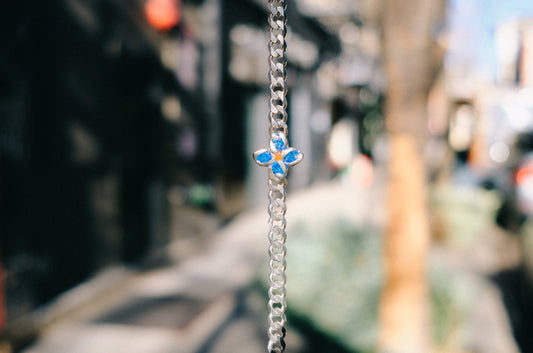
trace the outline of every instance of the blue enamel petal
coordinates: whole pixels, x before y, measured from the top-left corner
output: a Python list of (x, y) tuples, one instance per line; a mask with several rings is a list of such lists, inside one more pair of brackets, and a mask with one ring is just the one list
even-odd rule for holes
[(266, 151), (260, 154), (256, 157), (256, 161), (262, 164), (266, 164), (267, 163), (273, 159), (273, 157), (270, 151)]
[(286, 146), (283, 140), (281, 138), (279, 139), (272, 140), (275, 146), (278, 151), (282, 151), (282, 150), (286, 149)]
[(290, 152), (283, 158), (283, 162), (287, 163), (288, 164), (292, 163), (298, 160), (298, 159), (301, 154), (301, 152), (297, 150), (294, 150)]
[(274, 162), (271, 166), (272, 171), (274, 174), (278, 174), (285, 175), (284, 172), (283, 168), (280, 166), (278, 162)]

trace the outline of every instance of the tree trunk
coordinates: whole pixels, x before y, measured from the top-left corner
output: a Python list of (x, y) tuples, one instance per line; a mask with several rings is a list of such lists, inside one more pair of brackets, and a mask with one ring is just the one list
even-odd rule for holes
[(384, 65), (389, 82), (386, 109), (386, 121), (391, 150), (388, 172), (388, 223), (386, 229), (384, 251), (385, 283), (380, 305), (380, 351), (388, 353), (428, 353), (431, 347), (431, 331), (426, 270), (426, 259), (430, 237), (427, 205), (426, 176), (423, 150), (427, 128), (426, 104), (429, 91), (438, 65), (441, 61), (441, 55), (437, 55), (431, 35), (435, 19), (442, 17), (444, 10), (444, 0), (384, 0), (382, 23), (384, 52)]

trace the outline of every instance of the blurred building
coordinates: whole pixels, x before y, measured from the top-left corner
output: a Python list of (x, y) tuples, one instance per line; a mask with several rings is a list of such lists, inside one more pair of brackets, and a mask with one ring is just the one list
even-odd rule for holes
[[(203, 128), (212, 118), (205, 102), (210, 99), (201, 78), (202, 68), (197, 60), (203, 47), (199, 37), (182, 19), (186, 6), (174, 1), (177, 16), (171, 27), (164, 31), (148, 24), (142, 2), (65, 0), (49, 2), (27, 1), (12, 3), (9, 10), (2, 12), (4, 27), (0, 68), (3, 89), (0, 96), (1, 196), (2, 261), (5, 267), (9, 317), (13, 318), (45, 302), (103, 268), (124, 262), (136, 262), (168, 241), (166, 191), (169, 184), (177, 181), (186, 184), (210, 176), (209, 165), (213, 158), (205, 147), (211, 131)], [(174, 48), (166, 40), (173, 37)], [(178, 58), (173, 56), (179, 48)]]
[(529, 19), (521, 19), (502, 23), (497, 27), (496, 32), (497, 81), (499, 85), (508, 86), (533, 86), (533, 59), (532, 55), (533, 47), (533, 20)]
[[(30, 311), (104, 268), (124, 263), (135, 264), (168, 245), (172, 241), (169, 229), (176, 205), (198, 207), (225, 220), (264, 199), (266, 171), (252, 166), (251, 152), (268, 143), (267, 2), (252, 0), (116, 0), (108, 1), (60, 0), (49, 2), (30, 0), (10, 3), (3, 15), (0, 54), (0, 219), (2, 263), (5, 268), (8, 315), (10, 319)], [(384, 80), (380, 65), (379, 35), (374, 21), (362, 21), (376, 10), (365, 1), (342, 1), (322, 2), (303, 0), (288, 3), (288, 73), (291, 144), (305, 152), (307, 161), (291, 172), (291, 187), (297, 188), (331, 177), (338, 167), (332, 166), (325, 152), (331, 126), (344, 119), (352, 121), (357, 135), (354, 150), (371, 156), (375, 140), (384, 127), (380, 110)]]
[[(451, 37), (445, 73), (448, 125), (446, 134), (449, 144), (458, 158), (468, 163), (470, 170), (469, 183), (482, 183), (488, 179), (499, 187), (508, 187), (508, 178), (503, 176), (505, 169), (516, 163), (515, 142), (518, 135), (530, 131), (533, 127), (533, 107), (530, 103), (532, 95), (533, 45), (533, 27), (531, 19), (519, 14), (511, 16), (491, 14), (470, 19), (466, 17), (455, 24), (457, 33)], [(474, 50), (471, 45), (474, 40), (479, 44)], [(481, 31), (484, 26), (490, 26), (487, 33)], [(486, 56), (485, 60), (479, 60), (479, 56)]]

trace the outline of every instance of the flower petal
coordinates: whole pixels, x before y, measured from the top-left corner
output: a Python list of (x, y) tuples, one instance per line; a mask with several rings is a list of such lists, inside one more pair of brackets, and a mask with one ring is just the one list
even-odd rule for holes
[(253, 156), (255, 161), (260, 165), (265, 166), (270, 164), (274, 159), (272, 154), (269, 150), (265, 149), (261, 149), (261, 150), (256, 151)]
[(283, 159), (283, 162), (290, 166), (291, 166), (299, 162), (303, 159), (303, 154), (298, 150), (292, 148), (288, 148), (286, 154), (285, 152), (282, 161)]
[(287, 172), (287, 169), (284, 163), (274, 162), (270, 166), (273, 173), (279, 176), (286, 176)]
[(288, 147), (288, 142), (286, 136), (282, 133), (276, 133), (272, 135), (272, 137), (270, 145), (272, 151), (275, 152), (280, 152), (284, 150)]

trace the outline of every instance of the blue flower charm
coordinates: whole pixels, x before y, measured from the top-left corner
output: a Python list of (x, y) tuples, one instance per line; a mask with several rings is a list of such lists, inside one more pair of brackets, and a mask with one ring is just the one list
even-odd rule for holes
[(263, 149), (256, 151), (253, 155), (254, 160), (261, 166), (269, 166), (273, 174), (278, 177), (286, 177), (288, 171), (288, 167), (299, 163), (303, 158), (303, 153), (298, 150), (288, 146), (287, 137), (282, 133), (273, 133), (270, 142), (270, 149)]

